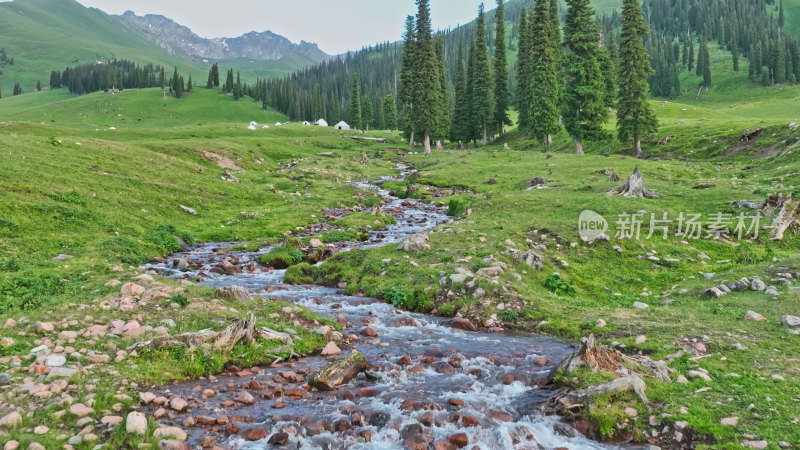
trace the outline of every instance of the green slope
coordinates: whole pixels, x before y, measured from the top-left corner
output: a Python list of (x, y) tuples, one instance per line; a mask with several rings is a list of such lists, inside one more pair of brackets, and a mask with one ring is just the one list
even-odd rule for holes
[[(86, 8), (74, 0), (16, 0), (11, 2), (0, 2), (0, 45), (15, 61), (15, 65), (6, 65), (0, 78), (0, 88), (4, 96), (10, 96), (14, 84), (19, 82), (25, 92), (33, 91), (38, 79), (44, 87), (48, 84), (50, 72), (74, 65), (90, 63), (97, 60), (114, 59), (128, 59), (140, 64), (150, 63), (163, 65), (168, 68), (178, 67), (181, 72), (192, 74), (199, 84), (205, 82), (209, 64), (171, 56), (127, 26), (119, 19), (94, 8)], [(291, 54), (278, 61), (249, 61), (245, 60), (219, 61), (222, 67), (234, 67), (242, 72), (243, 79), (251, 83), (256, 77), (281, 76), (313, 63), (303, 55)]]

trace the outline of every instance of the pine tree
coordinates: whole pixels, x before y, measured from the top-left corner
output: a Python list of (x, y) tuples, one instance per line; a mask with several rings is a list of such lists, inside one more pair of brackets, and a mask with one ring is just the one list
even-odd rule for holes
[(519, 25), (518, 61), (517, 70), (517, 86), (515, 96), (517, 110), (519, 114), (518, 120), (520, 129), (524, 130), (529, 128), (531, 124), (530, 118), (532, 102), (531, 83), (533, 58), (532, 60), (531, 38), (532, 39), (529, 22), (529, 15), (527, 10), (523, 8), (520, 18)]
[(397, 129), (397, 125), (398, 120), (397, 115), (397, 109), (394, 97), (391, 95), (387, 95), (384, 100), (383, 107), (384, 125), (391, 131), (393, 139), (395, 137), (394, 130)]
[(609, 108), (613, 108), (616, 102), (617, 92), (617, 79), (616, 66), (612, 61), (610, 53), (606, 48), (600, 47), (598, 50), (598, 59), (604, 78), (604, 93), (603, 98), (605, 106)]
[(413, 100), (414, 107), (413, 118), (413, 128), (423, 137), (424, 155), (431, 155), (431, 138), (440, 130), (442, 114), (445, 106), (441, 91), (440, 66), (433, 38), (429, 4), (429, 0), (417, 0), (418, 12), (416, 19), (416, 40), (414, 54), (415, 58), (414, 65), (416, 79)]
[(550, 41), (553, 46), (554, 53), (558, 68), (558, 96), (561, 97), (564, 88), (565, 80), (565, 73), (563, 69), (565, 61), (564, 43), (562, 39), (561, 24), (559, 13), (558, 0), (550, 0), (550, 17), (553, 22), (553, 26), (550, 27), (551, 36), (550, 37)]
[(648, 101), (649, 86), (646, 79), (653, 71), (650, 64), (650, 58), (643, 44), (643, 40), (649, 33), (648, 27), (639, 4), (638, 0), (624, 0), (622, 14), (622, 41), (620, 49), (620, 84), (617, 120), (618, 136), (622, 143), (632, 141), (636, 157), (642, 157), (641, 140), (642, 136), (655, 132), (658, 126), (657, 119)]
[(193, 88), (192, 85), (193, 85), (192, 76), (190, 73), (188, 80), (187, 87), (187, 92), (191, 92)]
[(688, 72), (692, 72), (694, 68), (696, 63), (694, 53), (694, 40), (690, 33), (687, 37), (688, 47), (688, 63), (687, 68)]
[(559, 105), (559, 97), (558, 78), (559, 68), (555, 53), (555, 47), (550, 40), (554, 35), (551, 28), (560, 25), (553, 15), (549, 3), (542, 1), (537, 1), (534, 7), (531, 23), (531, 33), (532, 39), (530, 44), (532, 61), (531, 86), (532, 101), (530, 113), (531, 127), (531, 134), (533, 138), (549, 146), (552, 144), (552, 135), (558, 131)]
[(372, 101), (368, 98), (364, 97), (362, 101), (362, 129), (368, 132), (373, 121), (373, 108)]
[(445, 60), (444, 39), (440, 36), (435, 41), (436, 54), (439, 67), (439, 86), (441, 98), (441, 103), (439, 111), (438, 109), (436, 132), (432, 137), (435, 137), (437, 150), (443, 150), (443, 143), (448, 134), (450, 125), (449, 109), (451, 105), (449, 105), (448, 82), (445, 64)]
[(215, 63), (212, 67), (213, 82), (213, 86), (216, 88), (220, 87), (220, 82), (219, 67), (217, 63)]
[(703, 54), (703, 69), (702, 73), (704, 86), (709, 89), (711, 88), (711, 64), (709, 52), (707, 42), (703, 41), (701, 45), (701, 50)]
[(496, 19), (495, 53), (494, 66), (495, 85), (494, 92), (494, 122), (500, 136), (504, 135), (504, 126), (512, 124), (507, 112), (508, 108), (509, 93), (508, 84), (508, 73), (506, 49), (505, 14), (504, 0), (497, 0)]
[(216, 64), (209, 70), (207, 83), (206, 88), (209, 89), (213, 88), (214, 84), (213, 72), (216, 65)]
[(493, 104), (491, 83), (492, 76), (487, 45), (485, 18), (483, 4), (481, 4), (477, 21), (477, 29), (475, 38), (472, 96), (472, 105), (473, 127), (482, 139), (482, 146), (488, 145), (489, 127), (492, 121)]
[(350, 122), (351, 126), (355, 129), (361, 129), (362, 120), (361, 103), (359, 85), (358, 78), (357, 76), (353, 78), (351, 93), (350, 114)]
[(779, 27), (783, 28), (785, 25), (785, 19), (784, 4), (783, 0), (780, 0), (779, 9), (778, 23)]
[(704, 71), (704, 67), (706, 63), (704, 56), (705, 38), (701, 38), (696, 64), (696, 69), (695, 73), (698, 77), (702, 76)]
[(739, 56), (739, 51), (737, 46), (733, 45), (731, 50), (732, 52), (732, 56), (733, 68), (734, 72), (738, 72), (740, 67)]
[[(562, 111), (565, 127), (575, 141), (577, 154), (583, 154), (583, 139), (594, 140), (605, 138), (607, 134), (603, 129), (603, 125), (607, 118), (608, 112), (603, 100), (605, 87), (598, 57), (598, 47), (600, 40), (599, 28), (595, 20), (595, 13), (588, 0), (567, 0), (569, 7), (566, 18), (564, 33), (565, 43), (568, 50)], [(621, 61), (625, 59), (621, 50)]]
[(414, 144), (413, 112), (414, 108), (413, 100), (414, 96), (415, 70), (414, 66), (416, 59), (415, 53), (416, 39), (416, 21), (414, 16), (408, 16), (406, 20), (401, 70), (400, 71), (398, 91), (398, 99), (400, 106), (400, 113), (399, 118), (402, 122), (401, 126), (406, 134), (409, 142), (409, 151), (413, 150)]
[(465, 142), (472, 141), (475, 147), (477, 147), (477, 141), (479, 134), (475, 123), (473, 111), (474, 100), (475, 70), (475, 57), (476, 49), (475, 36), (471, 36), (467, 60), (466, 75), (465, 102), (466, 107), (465, 132)]
[(36, 90), (39, 91), (43, 90), (42, 89), (42, 86), (40, 81), (38, 79), (36, 85)]
[(463, 45), (460, 41), (458, 49), (456, 67), (455, 96), (455, 100), (449, 138), (451, 142), (457, 142), (461, 148), (462, 144), (469, 140), (468, 132), (469, 128), (469, 106), (468, 102), (464, 63), (464, 52)]

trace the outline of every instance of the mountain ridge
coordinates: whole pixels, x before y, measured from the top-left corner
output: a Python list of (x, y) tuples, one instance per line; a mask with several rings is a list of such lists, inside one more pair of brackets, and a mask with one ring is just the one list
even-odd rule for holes
[(117, 17), (126, 25), (143, 37), (158, 46), (170, 55), (202, 60), (221, 60), (243, 58), (247, 59), (272, 61), (281, 59), (293, 53), (297, 53), (306, 57), (314, 62), (321, 62), (332, 57), (319, 48), (317, 44), (305, 41), (295, 44), (285, 37), (268, 30), (263, 32), (250, 31), (237, 37), (207, 38), (201, 37), (188, 27), (162, 15), (150, 14), (140, 16), (129, 10)]

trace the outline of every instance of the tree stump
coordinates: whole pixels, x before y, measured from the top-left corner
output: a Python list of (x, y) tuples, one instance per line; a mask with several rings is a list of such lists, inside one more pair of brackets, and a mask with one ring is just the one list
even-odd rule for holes
[(616, 170), (611, 170), (610, 174), (608, 174), (608, 177), (607, 182), (617, 182), (621, 181), (621, 178), (619, 174)]
[(645, 185), (644, 179), (637, 166), (633, 173), (626, 181), (623, 185), (609, 191), (608, 195), (621, 195), (625, 197), (636, 198), (657, 199), (663, 197), (655, 192), (648, 190)]
[(366, 370), (368, 367), (365, 357), (357, 351), (353, 351), (347, 356), (338, 360), (324, 369), (313, 379), (309, 383), (310, 386), (321, 391), (332, 391), (354, 379), (360, 373)]
[(774, 217), (771, 227), (772, 228), (770, 239), (779, 241), (783, 239), (785, 232), (791, 227), (798, 227), (799, 223), (797, 217), (797, 215), (800, 210), (800, 203), (794, 199), (791, 194), (786, 195), (780, 194), (769, 196), (761, 206), (761, 214), (765, 217)]

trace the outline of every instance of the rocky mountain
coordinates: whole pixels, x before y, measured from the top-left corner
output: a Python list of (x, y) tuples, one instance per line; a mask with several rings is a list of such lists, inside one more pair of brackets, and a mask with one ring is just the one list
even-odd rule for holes
[(122, 21), (145, 38), (154, 43), (171, 55), (196, 59), (219, 60), (241, 58), (261, 61), (278, 60), (294, 53), (300, 54), (316, 62), (321, 62), (331, 57), (318, 48), (317, 44), (302, 41), (298, 44), (293, 43), (286, 38), (269, 31), (261, 32), (251, 32), (235, 38), (224, 38), (208, 39), (200, 37), (187, 27), (179, 24), (169, 18), (159, 15), (138, 16), (130, 10), (120, 16)]

